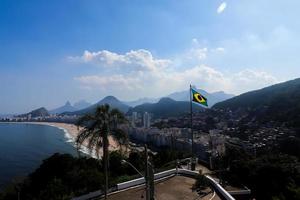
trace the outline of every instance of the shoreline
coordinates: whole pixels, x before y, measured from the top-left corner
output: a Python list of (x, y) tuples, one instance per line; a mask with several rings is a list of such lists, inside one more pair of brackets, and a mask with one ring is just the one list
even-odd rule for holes
[[(55, 122), (0, 122), (1, 123), (21, 124), (25, 124), (40, 125), (50, 126), (63, 130), (65, 139), (66, 139), (65, 143), (71, 143), (72, 146), (76, 149), (77, 149), (76, 144), (76, 138), (81, 130), (82, 130), (82, 127), (79, 127), (79, 129), (76, 125), (72, 124)], [(94, 150), (91, 154), (87, 147), (89, 142), (85, 141), (79, 150), (81, 152), (90, 156), (94, 158), (98, 158), (95, 151)], [(110, 142), (109, 150), (112, 151), (119, 149), (116, 143), (111, 136), (110, 138), (109, 136), (109, 144)], [(102, 157), (103, 154), (101, 149), (99, 152), (99, 157)]]

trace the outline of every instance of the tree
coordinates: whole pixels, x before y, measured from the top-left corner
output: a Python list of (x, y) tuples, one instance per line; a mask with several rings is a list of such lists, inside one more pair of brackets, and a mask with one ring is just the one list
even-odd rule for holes
[(197, 192), (201, 194), (201, 192), (202, 194), (204, 190), (210, 186), (208, 185), (210, 185), (208, 180), (204, 175), (201, 174), (197, 175), (196, 180), (196, 181), (193, 186), (192, 189), (197, 191)]
[(78, 148), (82, 146), (85, 141), (87, 141), (87, 146), (91, 154), (94, 150), (99, 159), (99, 153), (102, 147), (103, 154), (103, 158), (105, 179), (105, 184), (104, 191), (105, 199), (107, 199), (108, 185), (108, 161), (109, 163), (108, 155), (109, 139), (109, 135), (111, 135), (119, 145), (126, 145), (128, 142), (128, 138), (126, 133), (117, 125), (127, 123), (125, 116), (119, 110), (115, 109), (110, 109), (109, 105), (108, 104), (97, 107), (95, 112), (92, 114), (87, 114), (79, 119), (77, 125), (83, 127), (76, 139), (76, 143)]

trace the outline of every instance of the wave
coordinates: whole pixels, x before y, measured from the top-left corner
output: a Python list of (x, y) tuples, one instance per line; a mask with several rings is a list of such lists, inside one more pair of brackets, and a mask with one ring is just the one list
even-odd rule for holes
[[(23, 124), (29, 124), (40, 125), (44, 125), (54, 127), (59, 129), (63, 131), (64, 133), (64, 137), (67, 143), (69, 143), (76, 149), (77, 149), (76, 140), (76, 138), (71, 135), (68, 131), (68, 130), (62, 127), (56, 125), (45, 123), (36, 123), (26, 122)], [(98, 159), (98, 157), (95, 150), (94, 149), (91, 153), (89, 150), (86, 146), (81, 146), (79, 150), (81, 152), (84, 154), (96, 159)]]
[[(50, 125), (53, 126), (59, 129), (64, 131), (64, 136), (66, 140), (67, 143), (71, 143), (73, 147), (77, 149), (76, 140), (68, 131), (67, 129), (60, 127), (54, 126), (56, 125)], [(87, 155), (92, 157), (93, 158), (98, 158), (96, 152), (97, 151), (94, 151), (90, 152), (90, 151), (87, 147), (83, 146), (82, 145), (79, 149), (79, 151)]]

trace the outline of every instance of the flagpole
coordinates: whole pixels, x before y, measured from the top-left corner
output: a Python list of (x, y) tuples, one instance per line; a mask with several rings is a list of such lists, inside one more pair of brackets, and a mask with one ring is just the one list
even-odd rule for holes
[(193, 120), (192, 105), (192, 99), (191, 95), (192, 91), (191, 84), (190, 85), (190, 117), (191, 133), (191, 152), (192, 154), (191, 159), (192, 157), (191, 162), (191, 169), (193, 170), (192, 168), (194, 160), (194, 142), (193, 127)]

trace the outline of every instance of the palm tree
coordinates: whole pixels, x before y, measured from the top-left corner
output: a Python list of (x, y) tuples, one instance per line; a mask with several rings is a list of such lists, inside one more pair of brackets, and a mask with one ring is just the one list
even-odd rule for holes
[(110, 134), (115, 140), (119, 146), (128, 144), (128, 138), (126, 133), (117, 125), (121, 124), (128, 123), (123, 113), (116, 109), (110, 109), (110, 106), (107, 104), (97, 107), (95, 113), (91, 114), (87, 114), (81, 117), (78, 121), (77, 125), (83, 127), (76, 139), (77, 148), (79, 149), (83, 144), (86, 141), (87, 146), (91, 154), (94, 150), (99, 159), (99, 152), (102, 147), (103, 153), (103, 157), (105, 180), (105, 186), (104, 191), (105, 199), (107, 199), (108, 185), (108, 164), (109, 160), (108, 156), (109, 138)]

